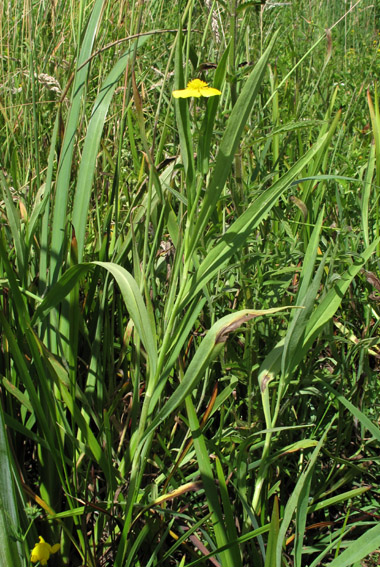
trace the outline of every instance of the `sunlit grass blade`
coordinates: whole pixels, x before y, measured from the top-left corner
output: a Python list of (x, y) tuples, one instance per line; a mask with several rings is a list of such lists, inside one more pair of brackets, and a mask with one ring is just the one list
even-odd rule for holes
[(377, 89), (375, 86), (375, 100), (373, 104), (369, 89), (367, 91), (367, 99), (369, 108), (374, 140), (376, 160), (376, 183), (377, 187), (380, 187), (380, 123), (380, 114), (379, 103)]
[(268, 543), (266, 551), (265, 559), (265, 563), (264, 567), (271, 567), (275, 565), (276, 557), (276, 547), (278, 538), (279, 530), (279, 509), (278, 498), (277, 495), (274, 499), (272, 515), (271, 519), (270, 528), (268, 536)]
[(96, 0), (91, 12), (90, 16), (82, 42), (76, 68), (72, 91), (72, 98), (70, 110), (65, 126), (65, 132), (59, 160), (53, 209), (53, 218), (51, 230), (50, 263), (50, 283), (54, 283), (58, 279), (64, 257), (64, 250), (67, 237), (66, 232), (66, 225), (68, 212), (67, 208), (72, 167), (72, 160), (77, 132), (80, 122), (80, 115), (90, 64), (89, 60), (106, 2), (102, 0)]
[[(372, 144), (371, 147), (368, 160), (368, 164), (365, 175), (363, 181), (363, 186), (361, 202), (361, 224), (363, 233), (364, 243), (368, 247), (370, 242), (369, 231), (369, 204), (371, 193), (373, 193), (371, 190), (373, 176), (375, 168), (375, 144)], [(378, 227), (376, 233), (378, 236)]]
[[(78, 245), (78, 261), (81, 262), (83, 258), (85, 235), (87, 227), (88, 217), (88, 211), (92, 186), (99, 146), (109, 106), (120, 78), (123, 74), (132, 54), (136, 51), (133, 43), (130, 48), (123, 54), (114, 66), (101, 86), (99, 93), (94, 103), (90, 121), (88, 126), (79, 169), (72, 214), (72, 221)], [(136, 47), (140, 47), (147, 41), (147, 37), (142, 37)]]
[[(208, 174), (211, 144), (213, 138), (215, 119), (219, 102), (219, 97), (213, 97), (208, 101), (205, 115), (201, 127), (200, 137), (198, 147), (197, 168), (203, 175)], [(229, 52), (230, 47), (228, 46), (220, 60), (216, 69), (213, 84), (218, 89), (222, 89), (225, 78)]]
[[(176, 115), (176, 119), (180, 144), (180, 152), (185, 172), (186, 186), (186, 194), (190, 207), (194, 198), (195, 168), (193, 144), (193, 139), (190, 120), (189, 107), (187, 100), (179, 98), (174, 100)], [(184, 88), (184, 77), (182, 51), (183, 49), (182, 31), (179, 29), (176, 39), (175, 64), (175, 78), (174, 89), (176, 90)]]
[(222, 140), (221, 140), (212, 175), (207, 187), (205, 196), (203, 200), (193, 232), (189, 247), (186, 251), (187, 257), (191, 256), (194, 250), (195, 245), (203, 231), (218, 201), (230, 171), (236, 150), (243, 130), (266, 72), (268, 62), (274, 46), (278, 33), (274, 33), (269, 45), (251, 73), (244, 86), (227, 122)]

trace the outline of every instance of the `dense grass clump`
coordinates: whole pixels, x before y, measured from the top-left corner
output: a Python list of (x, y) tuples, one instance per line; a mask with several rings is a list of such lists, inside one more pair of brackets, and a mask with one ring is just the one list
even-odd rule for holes
[[(380, 117), (377, 84), (380, 44), (376, 3), (305, 0), (249, 2), (206, 0), (133, 2), (16, 0), (0, 4), (0, 143), (1, 147), (0, 322), (0, 556), (5, 566), (43, 565), (105, 567), (207, 566), (236, 567), (339, 567), (377, 564), (380, 535), (378, 507), (379, 491), (379, 260)], [(213, 88), (187, 98), (171, 96), (196, 78)]]

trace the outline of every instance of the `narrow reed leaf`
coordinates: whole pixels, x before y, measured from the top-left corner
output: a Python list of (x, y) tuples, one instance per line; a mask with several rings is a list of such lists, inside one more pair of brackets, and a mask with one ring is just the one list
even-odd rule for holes
[(18, 318), (18, 323), (21, 329), (25, 332), (30, 320), (28, 312), (26, 308), (26, 302), (21, 292), (16, 276), (15, 272), (12, 267), (7, 254), (5, 241), (3, 237), (3, 231), (0, 234), (0, 258), (3, 264), (4, 275), (7, 276), (9, 288)]
[(375, 251), (380, 239), (378, 238), (358, 257), (354, 259), (352, 266), (345, 272), (334, 286), (327, 294), (310, 317), (305, 333), (305, 339), (302, 348), (298, 351), (299, 353), (297, 360), (301, 360), (307, 350), (322, 328), (333, 316), (340, 305), (344, 295), (353, 279), (360, 271), (364, 265)]
[(87, 455), (94, 458), (95, 462), (100, 466), (107, 480), (107, 482), (110, 488), (115, 485), (116, 473), (110, 471), (110, 460), (98, 441), (90, 425), (84, 415), (81, 404), (78, 404), (73, 396), (70, 388), (65, 388), (62, 382), (60, 382), (53, 366), (47, 363), (47, 366), (51, 376), (59, 387), (64, 402), (81, 433), (81, 437), (83, 441), (83, 447)]
[(378, 97), (377, 88), (375, 85), (375, 100), (373, 103), (370, 93), (369, 89), (367, 89), (367, 99), (369, 108), (373, 134), (374, 140), (376, 160), (376, 184), (379, 188), (380, 184), (380, 113)]
[[(198, 147), (197, 164), (198, 170), (204, 175), (206, 175), (209, 169), (209, 162), (211, 151), (211, 143), (213, 138), (215, 118), (219, 102), (219, 97), (213, 97), (208, 102), (204, 118), (202, 122)], [(217, 89), (221, 89), (225, 79), (230, 46), (228, 45), (221, 58), (215, 73), (213, 84)]]
[(351, 500), (367, 491), (371, 490), (372, 486), (364, 486), (358, 488), (341, 493), (325, 500), (319, 501), (312, 504), (308, 507), (308, 513), (312, 513), (319, 510), (323, 510), (328, 508), (331, 506), (335, 506), (342, 502), (346, 502), (349, 500)]
[(70, 293), (81, 280), (83, 276), (94, 269), (93, 264), (87, 264), (83, 263), (83, 264), (74, 265), (66, 271), (60, 279), (51, 287), (43, 300), (39, 305), (35, 311), (31, 321), (32, 326), (43, 320), (53, 308), (57, 307)]
[(283, 375), (287, 374), (292, 366), (292, 360), (294, 355), (299, 348), (299, 345), (302, 344), (306, 326), (317, 295), (322, 274), (322, 269), (319, 270), (319, 276), (312, 286), (312, 282), (318, 250), (321, 229), (324, 216), (324, 207), (320, 213), (315, 226), (313, 230), (311, 238), (307, 247), (300, 276), (300, 280), (299, 289), (297, 295), (297, 305), (307, 307), (306, 309), (293, 311), (291, 315), (291, 321), (286, 336), (285, 340), (281, 366)]
[(4, 174), (0, 168), (0, 176), (3, 198), (5, 205), (7, 218), (11, 232), (15, 250), (15, 258), (19, 276), (24, 284), (27, 280), (26, 277), (25, 266), (26, 258), (25, 243), (23, 237), (23, 230), (21, 227), (21, 222), (20, 215), (14, 204), (13, 199), (6, 180)]
[(279, 510), (278, 497), (276, 496), (274, 497), (273, 508), (269, 532), (268, 537), (268, 541), (265, 558), (265, 563), (264, 567), (271, 567), (275, 565), (276, 557), (276, 547), (278, 538), (279, 530)]
[(326, 389), (344, 406), (353, 416), (355, 418), (362, 424), (364, 428), (368, 430), (375, 439), (380, 443), (380, 430), (366, 415), (361, 412), (359, 408), (355, 406), (341, 394), (330, 385), (325, 380), (319, 379), (323, 384)]
[[(235, 542), (238, 536), (235, 523), (236, 519), (234, 517), (233, 508), (231, 504), (229, 493), (221, 463), (217, 456), (215, 459), (216, 470), (220, 495), (221, 499), (226, 530), (229, 542)], [(242, 565), (239, 546), (231, 543), (231, 555), (233, 558), (234, 566), (238, 567)]]
[(42, 184), (37, 193), (34, 202), (33, 208), (30, 216), (28, 219), (26, 227), (26, 236), (25, 240), (28, 248), (32, 245), (32, 240), (38, 228), (38, 224), (45, 210), (49, 197), (49, 193), (46, 189), (46, 184)]
[(309, 498), (312, 481), (312, 474), (309, 474), (306, 479), (300, 492), (296, 512), (296, 518), (294, 554), (294, 567), (303, 567), (304, 564), (302, 558), (304, 546), (304, 538), (306, 527)]
[(206, 302), (206, 298), (200, 299), (196, 298), (187, 311), (176, 329), (176, 333), (173, 337), (172, 345), (171, 346), (172, 350), (168, 352), (168, 358), (156, 388), (153, 393), (150, 408), (150, 413), (153, 412), (156, 405), (160, 399), (167, 380), (178, 358), (187, 338), (191, 332), (198, 317)]
[(361, 199), (361, 226), (363, 233), (363, 237), (365, 246), (368, 247), (370, 242), (369, 233), (369, 204), (371, 193), (372, 180), (374, 174), (376, 161), (375, 158), (375, 145), (373, 142), (371, 145), (366, 171), (363, 182), (363, 187)]
[[(49, 275), (48, 271), (50, 256), (51, 220), (50, 215), (50, 199), (52, 191), (52, 186), (53, 176), (56, 160), (56, 152), (60, 151), (56, 148), (59, 131), (59, 127), (62, 119), (61, 114), (61, 110), (59, 110), (55, 119), (49, 153), (47, 170), (44, 193), (43, 204), (41, 204), (41, 212), (44, 211), (41, 221), (41, 227), (38, 235), (40, 243), (39, 268), (40, 271), (38, 288), (41, 295), (46, 291)], [(39, 206), (37, 202), (31, 215), (30, 224), (28, 228), (29, 245), (31, 245), (31, 240), (34, 235), (35, 225), (34, 219), (35, 208)]]

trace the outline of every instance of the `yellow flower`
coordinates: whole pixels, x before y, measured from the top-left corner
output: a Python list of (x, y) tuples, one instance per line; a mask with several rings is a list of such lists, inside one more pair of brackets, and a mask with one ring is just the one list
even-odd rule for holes
[(199, 97), (209, 97), (219, 95), (221, 95), (221, 91), (215, 88), (209, 87), (207, 83), (199, 79), (195, 79), (189, 82), (186, 89), (176, 90), (172, 92), (174, 98), (178, 98)]
[(39, 561), (42, 566), (46, 565), (50, 555), (56, 553), (60, 548), (60, 544), (56, 544), (52, 546), (44, 541), (44, 539), (39, 535), (39, 543), (35, 544), (35, 545), (32, 551), (31, 558), (31, 562), (35, 563)]

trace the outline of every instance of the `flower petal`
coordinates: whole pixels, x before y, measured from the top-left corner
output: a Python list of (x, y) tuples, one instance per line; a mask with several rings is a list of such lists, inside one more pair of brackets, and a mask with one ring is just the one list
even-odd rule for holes
[(222, 94), (218, 89), (210, 87), (204, 87), (200, 89), (200, 92), (201, 96), (205, 97), (209, 97), (218, 95), (218, 96)]
[(50, 553), (53, 554), (59, 551), (60, 547), (60, 544), (58, 543), (56, 544), (54, 544), (51, 548)]
[(174, 98), (183, 98), (196, 97), (200, 97), (201, 95), (200, 91), (199, 89), (195, 89), (185, 88), (187, 89), (177, 90), (173, 91), (172, 94)]

